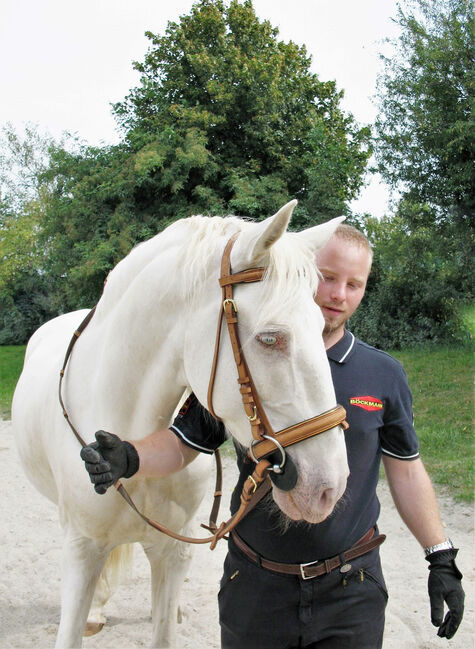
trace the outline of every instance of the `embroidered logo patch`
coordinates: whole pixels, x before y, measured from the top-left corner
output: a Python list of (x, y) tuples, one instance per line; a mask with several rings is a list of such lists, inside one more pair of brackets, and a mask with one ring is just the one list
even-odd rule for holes
[(191, 405), (192, 401), (192, 395), (190, 395), (185, 401), (179, 411), (178, 414), (182, 416), (186, 415)]
[(382, 401), (374, 397), (370, 396), (359, 396), (350, 398), (350, 405), (356, 406), (368, 411), (375, 411), (380, 410), (384, 407)]

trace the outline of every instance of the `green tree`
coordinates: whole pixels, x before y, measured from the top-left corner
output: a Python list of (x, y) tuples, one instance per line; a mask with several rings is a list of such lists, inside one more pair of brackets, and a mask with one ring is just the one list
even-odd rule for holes
[(52, 298), (54, 294), (54, 286), (52, 281), (49, 277), (34, 270), (20, 270), (9, 284), (0, 288), (0, 345), (24, 344), (35, 330), (46, 321), (57, 315), (57, 309)]
[(18, 134), (8, 123), (0, 132), (0, 344), (24, 343), (40, 324), (57, 313), (52, 300), (52, 281), (45, 275), (46, 250), (40, 245), (39, 237), (50, 189), (41, 179), (42, 174), (49, 164), (49, 156), (53, 141), (50, 136), (41, 134), (37, 125), (27, 124), (22, 134)]
[[(434, 213), (428, 205), (418, 205), (406, 200), (402, 200), (394, 217), (386, 217), (380, 220), (368, 216), (362, 224), (373, 246), (374, 254), (373, 264), (364, 301), (351, 320), (351, 328), (359, 336), (371, 344), (383, 349), (399, 349), (423, 343), (463, 343), (467, 337), (460, 313), (460, 295), (457, 289), (457, 270), (447, 249), (454, 244), (437, 235), (433, 227)], [(418, 222), (418, 228), (413, 227), (414, 222)]]
[(147, 34), (152, 43), (143, 63), (134, 64), (141, 75), (140, 83), (114, 110), (130, 147), (135, 152), (137, 171), (141, 174), (144, 188), (149, 186), (158, 201), (172, 207), (175, 215), (189, 214), (189, 210), (220, 212), (229, 211), (255, 217), (270, 213), (290, 197), (300, 198), (301, 214), (312, 219), (345, 211), (347, 202), (357, 194), (368, 157), (369, 130), (357, 128), (351, 116), (344, 115), (339, 105), (341, 97), (333, 82), (321, 82), (310, 70), (311, 61), (304, 46), (278, 41), (278, 31), (267, 21), (259, 22), (250, 1), (201, 0), (192, 7), (190, 15), (182, 17), (179, 23), (170, 23), (164, 36)]
[(402, 195), (395, 217), (377, 223), (369, 219), (366, 224), (373, 237), (375, 246), (375, 261), (365, 306), (355, 317), (356, 329), (367, 339), (382, 347), (399, 347), (424, 341), (443, 342), (457, 341), (463, 338), (459, 308), (473, 296), (474, 214), (475, 178), (474, 155), (474, 64), (475, 56), (473, 0), (406, 0), (398, 5), (396, 21), (401, 29), (399, 38), (392, 42), (392, 55), (383, 57), (384, 71), (378, 81), (379, 114), (376, 123), (375, 150), (381, 176)]
[(138, 242), (153, 235), (174, 220), (194, 214), (236, 214), (258, 218), (271, 214), (292, 197), (300, 200), (293, 226), (300, 227), (347, 211), (347, 204), (359, 191), (370, 150), (370, 129), (359, 127), (339, 106), (342, 94), (336, 90), (334, 82), (321, 82), (310, 70), (310, 60), (304, 46), (278, 41), (277, 32), (268, 21), (259, 21), (250, 1), (199, 0), (178, 23), (169, 23), (164, 36), (148, 34), (151, 44), (143, 62), (134, 64), (141, 75), (139, 84), (113, 110), (123, 133), (123, 141), (115, 147), (80, 147), (71, 152), (59, 147), (51, 150), (51, 164), (42, 179), (54, 189), (42, 225), (41, 240), (49, 251), (47, 271), (57, 279), (58, 301), (70, 308), (89, 305), (98, 299), (106, 273)]
[(121, 147), (92, 147), (77, 142), (77, 148), (70, 150), (54, 146), (50, 152), (50, 165), (42, 176), (44, 182), (52, 187), (50, 198), (42, 223), (39, 240), (43, 248), (49, 251), (45, 266), (48, 275), (56, 279), (56, 301), (61, 310), (88, 307), (98, 299), (107, 273), (118, 261), (128, 253), (136, 241), (147, 238), (156, 233), (158, 221), (143, 214), (138, 199), (133, 157)]
[(394, 42), (392, 56), (383, 57), (384, 71), (378, 82), (379, 113), (376, 123), (376, 153), (379, 163), (379, 172), (388, 183), (404, 192), (409, 199), (417, 203), (427, 203), (434, 208), (438, 222), (454, 223), (462, 227), (473, 224), (475, 191), (474, 142), (475, 138), (474, 103), (475, 24), (473, 0), (406, 0), (404, 7), (399, 4), (396, 21), (401, 29), (400, 38)]
[(18, 134), (11, 125), (7, 124), (0, 131), (0, 291), (12, 282), (18, 272), (41, 269), (43, 256), (38, 244), (37, 239), (48, 188), (41, 180), (41, 175), (49, 163), (49, 152), (53, 142), (52, 137), (40, 133), (38, 127), (32, 124), (27, 124), (23, 134)]

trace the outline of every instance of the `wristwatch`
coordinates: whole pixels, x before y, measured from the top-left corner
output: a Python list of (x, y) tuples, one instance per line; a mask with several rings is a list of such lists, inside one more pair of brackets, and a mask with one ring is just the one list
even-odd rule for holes
[(454, 549), (454, 546), (452, 542), (448, 537), (444, 542), (425, 548), (424, 549), (425, 556), (427, 556), (435, 552), (446, 550)]

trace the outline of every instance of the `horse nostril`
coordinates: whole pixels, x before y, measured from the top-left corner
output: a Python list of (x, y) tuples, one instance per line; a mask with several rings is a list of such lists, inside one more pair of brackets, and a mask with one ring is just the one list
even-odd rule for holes
[(319, 501), (323, 510), (330, 509), (328, 508), (333, 507), (336, 501), (336, 492), (334, 488), (322, 488), (324, 489), (320, 492)]

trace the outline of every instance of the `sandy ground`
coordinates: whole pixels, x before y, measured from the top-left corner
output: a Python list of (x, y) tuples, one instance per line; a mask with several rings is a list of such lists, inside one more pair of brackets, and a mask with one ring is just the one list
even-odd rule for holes
[[(24, 476), (15, 452), (9, 422), (0, 422), (0, 458), (2, 467), (0, 545), (0, 649), (40, 649), (53, 647), (59, 618), (60, 558), (61, 534), (55, 506), (37, 493)], [(426, 593), (427, 567), (417, 543), (406, 530), (394, 509), (387, 486), (383, 483), (379, 491), (383, 512), (379, 521), (380, 529), (389, 536), (381, 551), (390, 598), (388, 606), (384, 649), (470, 649), (475, 646), (474, 621), (474, 560), (473, 508), (454, 502), (440, 493), (439, 502), (443, 519), (449, 534), (460, 549), (458, 564), (464, 575), (464, 585), (467, 595), (465, 618), (456, 636), (450, 641), (438, 638), (430, 622), (428, 597)], [(220, 645), (217, 606), (217, 592), (226, 545), (222, 541), (213, 553), (205, 546), (196, 547), (193, 563), (182, 593), (182, 621), (178, 628), (176, 649), (218, 649)], [(85, 648), (131, 649), (149, 646), (151, 637), (149, 578), (148, 564), (140, 548), (136, 546), (133, 572), (108, 603), (105, 612), (109, 620), (100, 634), (84, 639)], [(226, 515), (226, 506), (235, 475), (234, 465), (228, 461), (225, 465), (225, 495), (222, 516)], [(198, 521), (206, 521), (209, 511), (211, 492), (202, 505)]]

